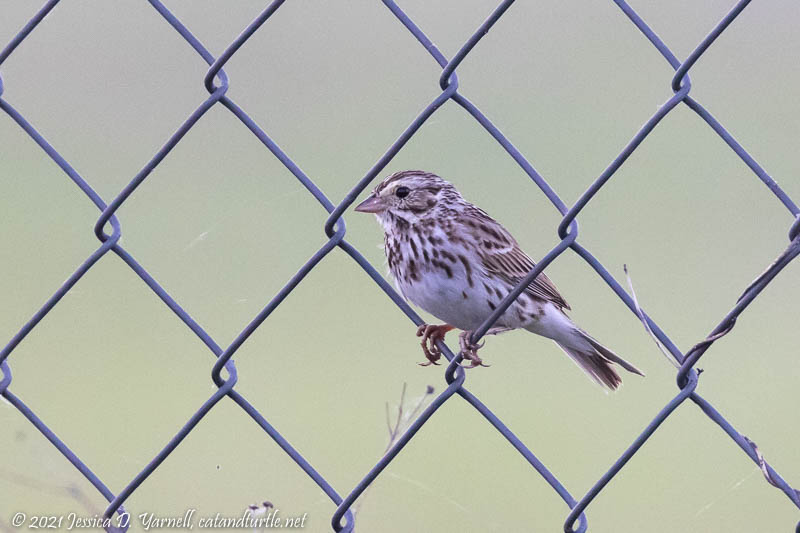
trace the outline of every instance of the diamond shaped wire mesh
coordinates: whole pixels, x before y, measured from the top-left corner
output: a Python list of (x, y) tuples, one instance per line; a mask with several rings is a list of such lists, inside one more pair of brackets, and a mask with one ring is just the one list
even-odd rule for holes
[[(218, 57), (214, 57), (180, 20), (158, 0), (148, 2), (209, 66), (204, 82), (209, 95), (124, 188), (108, 204), (4, 97), (0, 76), (0, 108), (28, 134), (101, 211), (93, 232), (101, 243), (0, 351), (0, 394), (15, 407), (75, 466), (109, 503), (103, 517), (127, 516), (124, 503), (224, 396), (239, 405), (322, 490), (337, 507), (330, 521), (334, 531), (353, 531), (356, 523), (351, 506), (443, 404), (457, 394), (475, 408), (525, 459), (564, 501), (569, 509), (564, 525), (566, 533), (588, 531), (585, 509), (653, 433), (688, 398), (711, 420), (717, 424), (760, 468), (767, 482), (780, 490), (800, 509), (800, 495), (766, 462), (755, 444), (736, 430), (696, 389), (700, 372), (694, 366), (717, 339), (729, 333), (742, 312), (792, 259), (800, 253), (800, 209), (735, 139), (690, 93), (689, 70), (750, 2), (740, 0), (682, 62), (624, 0), (613, 1), (675, 70), (671, 85), (673, 93), (571, 207), (565, 204), (532, 165), (460, 89), (456, 69), (515, 1), (503, 0), (449, 61), (394, 0), (382, 2), (442, 68), (439, 84), (441, 90), (340, 202), (335, 205), (293, 161), (228, 95), (229, 80), (223, 68), (229, 59), (286, 1), (273, 0)], [(557, 228), (560, 240), (473, 334), (472, 341), (477, 343), (522, 290), (558, 256), (570, 249), (586, 261), (657, 338), (680, 366), (676, 378), (679, 392), (634, 439), (631, 445), (584, 496), (577, 500), (516, 435), (484, 404), (464, 386), (465, 376), (460, 354), (454, 354), (442, 343), (438, 343), (449, 362), (445, 375), (448, 385), (415, 420), (371, 470), (344, 497), (300, 454), (235, 387), (238, 373), (232, 357), (254, 332), (334, 247), (344, 250), (417, 326), (423, 321), (345, 237), (344, 213), (437, 109), (451, 100), (460, 106), (508, 153), (563, 216)], [(789, 247), (743, 292), (736, 305), (707, 337), (683, 354), (660, 327), (641, 310), (635, 300), (587, 249), (578, 243), (578, 215), (664, 117), (681, 104), (686, 105), (730, 147), (796, 219), (789, 231)], [(120, 243), (121, 225), (115, 213), (208, 110), (219, 104), (228, 109), (288, 169), (329, 215), (324, 229), (328, 239), (228, 346), (223, 348), (188, 314)], [(93, 266), (110, 251), (120, 257), (208, 348), (216, 359), (211, 374), (217, 389), (152, 460), (122, 489), (114, 493), (10, 388), (12, 377), (9, 357), (17, 346)], [(0, 53), (0, 66), (60, 1), (49, 0)], [(110, 522), (107, 531), (127, 531), (128, 521)]]

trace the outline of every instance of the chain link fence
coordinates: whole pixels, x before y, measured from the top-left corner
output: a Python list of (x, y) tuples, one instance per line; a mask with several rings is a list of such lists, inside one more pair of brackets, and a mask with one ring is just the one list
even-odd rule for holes
[[(334, 531), (352, 532), (356, 524), (352, 507), (356, 500), (445, 402), (458, 395), (476, 409), (525, 459), (561, 497), (568, 508), (563, 531), (583, 533), (589, 529), (585, 510), (616, 474), (677, 408), (689, 400), (730, 437), (761, 470), (766, 481), (781, 491), (800, 509), (800, 495), (768, 464), (755, 444), (736, 430), (697, 390), (699, 373), (695, 365), (714, 342), (731, 331), (737, 318), (788, 263), (800, 253), (800, 210), (771, 177), (690, 93), (689, 70), (751, 1), (740, 0), (683, 62), (679, 60), (633, 9), (623, 0), (613, 1), (676, 71), (670, 84), (673, 92), (573, 206), (567, 206), (521, 153), (460, 89), (456, 69), (498, 20), (504, 16), (515, 0), (503, 0), (451, 59), (446, 58), (395, 1), (382, 0), (386, 7), (441, 67), (440, 92), (338, 204), (334, 204), (294, 162), (227, 94), (230, 83), (223, 67), (240, 48), (286, 1), (273, 0), (218, 57), (214, 57), (180, 20), (158, 0), (148, 0), (151, 5), (209, 66), (204, 82), (209, 95), (118, 195), (107, 203), (5, 98), (0, 77), (0, 108), (29, 135), (101, 212), (93, 231), (101, 244), (0, 351), (0, 393), (78, 469), (109, 503), (105, 511), (108, 531), (126, 531), (113, 516), (127, 517), (124, 503), (173, 451), (207, 413), (226, 396), (242, 408), (321, 489), (337, 507), (330, 522)], [(466, 376), (459, 356), (440, 343), (440, 347), (450, 363), (445, 372), (448, 388), (438, 394), (355, 487), (342, 496), (265, 418), (235, 387), (238, 373), (232, 358), (240, 347), (327, 254), (338, 247), (349, 255), (417, 326), (423, 321), (347, 240), (343, 214), (438, 108), (451, 100), (461, 107), (504, 148), (563, 216), (557, 230), (560, 240), (473, 334), (472, 342), (478, 341), (525, 287), (559, 255), (570, 249), (587, 262), (639, 319), (677, 363), (677, 394), (653, 419), (618, 459), (586, 494), (576, 499), (513, 432), (494, 413), (464, 386)], [(665, 116), (683, 103), (714, 130), (768, 188), (796, 220), (789, 230), (789, 246), (742, 294), (733, 308), (709, 335), (684, 354), (637, 304), (631, 288), (630, 294), (578, 240), (577, 216)], [(115, 213), (205, 113), (218, 104), (229, 110), (297, 179), (329, 215), (324, 228), (328, 241), (315, 253), (226, 348), (221, 347), (119, 242), (122, 226)], [(121, 491), (114, 492), (10, 389), (12, 375), (9, 357), (16, 347), (93, 266), (109, 252), (121, 258), (209, 349), (216, 358), (211, 375), (217, 389), (152, 460)], [(60, 1), (49, 0), (0, 53), (0, 66)]]

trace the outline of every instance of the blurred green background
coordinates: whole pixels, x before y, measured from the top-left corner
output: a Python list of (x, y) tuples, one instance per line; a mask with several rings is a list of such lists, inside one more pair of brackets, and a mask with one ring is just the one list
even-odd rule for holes
[[(705, 123), (683, 105), (665, 119), (580, 215), (580, 241), (624, 284), (623, 264), (628, 264), (640, 303), (683, 351), (702, 339), (730, 309), (743, 289), (785, 248), (792, 219), (784, 207)], [(225, 109), (217, 105), (198, 123), (120, 210), (124, 245), (224, 347), (323, 243), (326, 213), (279, 162)], [(213, 392), (210, 352), (117, 257), (110, 253), (96, 265), (10, 356), (14, 391), (112, 488), (121, 491)], [(334, 249), (236, 354), (240, 390), (343, 496), (374, 466), (386, 445), (385, 401), (395, 410), (404, 381), (413, 400), (429, 385), (444, 389), (443, 368), (422, 368), (416, 329), (344, 252)], [(438, 91), (439, 66), (379, 1), (328, 2), (288, 1), (227, 64), (232, 96), (337, 203)], [(458, 69), (462, 89), (503, 131), (570, 205), (670, 95), (671, 68), (612, 2), (549, 2), (516, 2)], [(3, 65), (4, 98), (26, 116), (107, 201), (114, 197), (203, 99), (206, 65), (146, 1), (85, 1), (61, 3)], [(482, 355), (492, 367), (468, 372), (467, 384), (531, 449), (579, 499), (677, 392), (674, 371), (633, 315), (584, 261), (568, 251), (546, 270), (573, 307), (575, 321), (647, 373), (646, 379), (628, 375), (620, 393), (604, 395), (550, 342), (521, 331), (489, 339)], [(534, 470), (475, 410), (457, 397), (445, 404), (360, 501), (357, 530), (387, 532), (560, 531), (568, 508)], [(678, 409), (587, 510), (591, 532), (731, 532), (793, 531), (800, 514), (728, 437), (690, 402)], [(799, 5), (788, 0), (761, 0), (750, 5), (692, 69), (693, 93), (796, 200), (800, 200)], [(5, 113), (0, 118), (0, 269), (0, 339), (5, 343), (95, 248), (96, 208)], [(269, 500), (286, 516), (308, 512), (307, 531), (326, 532), (335, 506), (241, 409), (224, 399), (125, 504), (132, 513), (238, 516), (248, 503)], [(797, 346), (800, 263), (794, 262), (749, 307), (733, 331), (706, 354), (698, 390), (761, 449), (768, 461), (791, 482), (800, 483)], [(437, 172), (506, 225), (535, 260), (557, 243), (558, 213), (497, 143), (452, 101), (435, 114), (383, 172), (420, 168)], [(41, 515), (102, 512), (105, 500), (15, 408), (0, 403), (0, 526), (7, 532), (14, 511)], [(631, 5), (683, 59), (731, 7), (733, 1), (639, 0)], [(489, 0), (402, 0), (402, 7), (449, 57), (497, 5)], [(216, 55), (265, 7), (262, 1), (166, 3)], [(348, 239), (383, 273), (382, 234), (372, 217), (347, 213)], [(37, 2), (3, 1), (0, 42), (8, 42), (38, 8)], [(63, 488), (75, 486), (87, 501), (77, 500)]]

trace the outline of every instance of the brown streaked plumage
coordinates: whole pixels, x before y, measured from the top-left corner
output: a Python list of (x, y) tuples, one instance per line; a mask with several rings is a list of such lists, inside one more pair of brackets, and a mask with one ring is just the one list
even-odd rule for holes
[[(536, 266), (506, 229), (482, 210), (464, 199), (452, 184), (429, 172), (411, 170), (396, 173), (384, 179), (356, 211), (375, 213), (384, 230), (384, 246), (390, 271), (400, 292), (409, 300), (447, 323), (443, 325), (422, 325), (417, 332), (429, 364), (436, 364), (441, 355), (435, 344), (451, 329), (461, 329), (460, 342), (462, 356), (473, 366), (484, 365), (476, 353), (480, 347), (469, 343), (469, 336), (491, 313), (505, 296)], [(638, 369), (603, 346), (574, 324), (565, 313), (570, 307), (547, 276), (543, 273), (534, 279), (498, 319), (488, 333), (493, 334), (521, 328), (552, 339), (595, 381), (611, 389), (616, 389), (622, 381), (612, 365), (617, 364), (631, 372), (643, 375)]]

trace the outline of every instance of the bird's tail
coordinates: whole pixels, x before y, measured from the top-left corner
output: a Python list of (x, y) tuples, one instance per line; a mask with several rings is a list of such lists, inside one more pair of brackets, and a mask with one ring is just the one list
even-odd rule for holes
[(613, 352), (602, 345), (582, 330), (576, 328), (568, 341), (561, 339), (555, 341), (577, 365), (586, 372), (589, 377), (598, 383), (607, 387), (611, 390), (616, 390), (622, 381), (612, 364), (616, 363), (629, 372), (644, 376), (642, 372), (633, 365), (618, 356)]

